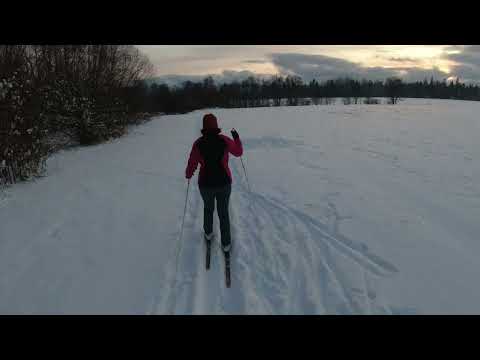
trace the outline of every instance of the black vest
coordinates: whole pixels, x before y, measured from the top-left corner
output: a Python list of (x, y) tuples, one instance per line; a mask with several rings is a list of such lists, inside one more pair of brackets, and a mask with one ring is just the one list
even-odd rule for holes
[(204, 161), (204, 166), (202, 171), (202, 175), (199, 180), (199, 186), (204, 187), (222, 187), (231, 183), (231, 181), (226, 170), (222, 164), (222, 160), (226, 151), (227, 145), (225, 141), (220, 136), (211, 134), (213, 135), (205, 135), (198, 141), (197, 145), (200, 153)]

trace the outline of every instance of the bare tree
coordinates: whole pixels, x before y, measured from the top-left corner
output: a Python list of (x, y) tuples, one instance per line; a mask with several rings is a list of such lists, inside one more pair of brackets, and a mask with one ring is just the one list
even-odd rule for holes
[(385, 83), (385, 89), (386, 95), (389, 99), (389, 103), (395, 105), (400, 97), (403, 85), (402, 80), (398, 78), (388, 78)]

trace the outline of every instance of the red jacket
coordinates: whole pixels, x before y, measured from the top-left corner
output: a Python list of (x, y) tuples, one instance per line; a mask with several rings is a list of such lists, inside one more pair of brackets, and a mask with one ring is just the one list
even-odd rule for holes
[[(185, 174), (188, 180), (192, 177), (199, 163), (201, 165), (198, 182), (200, 186), (223, 186), (225, 182), (232, 183), (232, 176), (228, 165), (229, 153), (237, 157), (243, 155), (243, 148), (241, 140), (238, 138), (234, 140), (222, 134), (213, 136), (213, 146), (206, 142), (207, 137), (203, 136), (195, 141), (192, 147), (188, 161)], [(212, 169), (218, 163), (218, 169)], [(210, 169), (206, 168), (207, 162)], [(226, 179), (221, 179), (223, 175)], [(214, 155), (216, 151), (218, 154)]]

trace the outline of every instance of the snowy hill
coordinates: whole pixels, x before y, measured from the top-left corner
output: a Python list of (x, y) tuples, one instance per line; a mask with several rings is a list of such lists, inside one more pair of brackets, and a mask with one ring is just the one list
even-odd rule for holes
[(459, 101), (407, 100), (397, 105), (343, 105), (213, 110), (226, 134), (231, 127), (238, 129), (245, 148), (244, 159), (251, 187), (249, 192), (239, 158), (230, 159), (234, 179), (231, 202), (231, 214), (234, 249), (232, 255), (232, 288), (225, 288), (222, 256), (216, 242), (209, 272), (205, 271), (202, 231), (202, 201), (193, 177), (182, 242), (178, 241), (186, 189), (184, 171), (191, 144), (198, 135), (204, 110), (180, 116), (163, 116), (130, 130), (130, 135), (102, 145), (60, 152), (48, 160), (48, 177), (12, 186), (0, 199), (0, 314), (363, 314), (480, 313), (480, 289), (475, 286), (480, 270), (479, 254), (480, 176), (478, 135), (480, 103)]

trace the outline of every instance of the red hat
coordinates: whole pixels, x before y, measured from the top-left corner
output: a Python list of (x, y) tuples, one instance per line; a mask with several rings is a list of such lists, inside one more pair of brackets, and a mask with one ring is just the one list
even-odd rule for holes
[(218, 127), (217, 118), (212, 114), (206, 114), (203, 118), (203, 126), (202, 133), (204, 133), (206, 131), (210, 131), (219, 132), (220, 130)]

